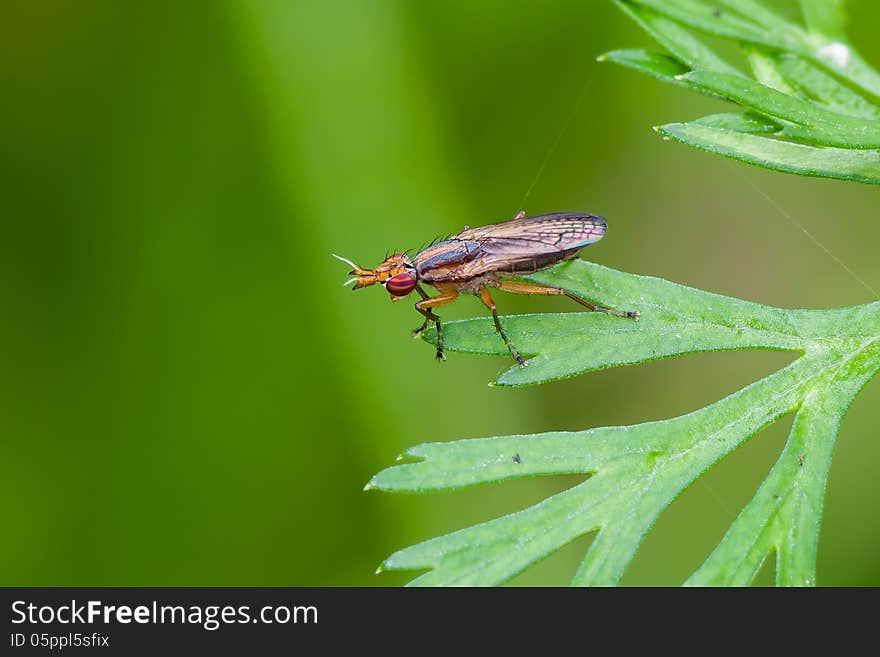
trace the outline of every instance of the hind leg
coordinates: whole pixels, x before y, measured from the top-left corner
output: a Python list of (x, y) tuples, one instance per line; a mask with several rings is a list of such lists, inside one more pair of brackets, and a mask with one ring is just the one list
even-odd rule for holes
[(592, 311), (639, 320), (639, 311), (623, 311), (610, 309), (587, 301), (565, 290), (555, 287), (517, 281), (500, 281), (496, 286), (503, 291), (519, 294), (536, 295), (544, 295), (548, 296), (555, 295), (566, 296)]

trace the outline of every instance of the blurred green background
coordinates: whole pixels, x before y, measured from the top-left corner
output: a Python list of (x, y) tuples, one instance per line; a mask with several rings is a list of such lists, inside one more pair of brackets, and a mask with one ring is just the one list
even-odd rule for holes
[[(875, 289), (880, 287), (878, 189), (768, 172), (661, 141), (650, 126), (704, 115), (722, 104), (594, 60), (607, 49), (654, 45), (625, 15), (603, 0), (393, 2), (240, 2), (17, 2), (0, 8), (3, 234), (0, 244), (0, 391), (2, 519), (0, 566), (3, 585), (397, 585), (412, 575), (372, 573), (394, 549), (531, 504), (576, 480), (551, 477), (447, 494), (400, 496), (361, 492), (368, 478), (416, 442), (639, 422), (681, 414), (716, 400), (790, 361), (790, 354), (746, 352), (702, 355), (607, 371), (520, 391), (486, 386), (510, 360), (453, 354), (439, 367), (430, 346), (407, 337), (420, 319), (408, 303), (392, 304), (379, 288), (353, 294), (341, 286), (348, 269), (328, 255), (333, 251), (372, 267), (391, 249), (411, 248), (469, 226), (512, 217), (584, 90), (583, 99), (522, 208), (532, 213), (572, 209), (603, 214), (609, 221), (608, 237), (582, 254), (599, 263), (766, 303), (792, 307), (831, 307), (870, 301), (875, 296), (803, 233), (798, 223)], [(754, 491), (782, 448), (789, 418), (749, 442), (692, 487), (664, 513), (623, 580), (623, 584), (678, 584), (701, 562)], [(818, 582), (827, 585), (880, 585), (880, 495), (876, 488), (880, 383), (873, 381), (845, 419), (830, 476), (819, 551)], [(515, 579), (514, 584), (564, 584), (571, 577), (590, 540), (587, 536)], [(880, 64), (879, 3), (853, 0), (851, 36), (870, 62)], [(504, 313), (577, 310), (562, 300), (499, 296)], [(465, 298), (441, 314), (453, 319), (484, 313), (478, 300)], [(758, 583), (772, 582), (768, 565)]]

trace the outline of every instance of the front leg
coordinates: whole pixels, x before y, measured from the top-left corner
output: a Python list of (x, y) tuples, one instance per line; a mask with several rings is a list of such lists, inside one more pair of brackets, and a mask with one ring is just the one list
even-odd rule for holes
[[(418, 327), (412, 331), (412, 337), (415, 338), (419, 337), (422, 332), (427, 328), (428, 322), (430, 318), (426, 314), (426, 320)], [(420, 285), (416, 285), (416, 290), (422, 298), (423, 301), (431, 298), (429, 296)], [(416, 309), (422, 312), (418, 307), (416, 303)]]
[(449, 304), (457, 298), (458, 294), (457, 290), (451, 289), (445, 290), (435, 297), (429, 297), (421, 287), (417, 285), (416, 289), (423, 299), (415, 304), (415, 309), (419, 312), (426, 318), (422, 325), (417, 328), (413, 333), (414, 337), (420, 335), (427, 326), (428, 322), (432, 321), (435, 323), (437, 334), (436, 357), (438, 361), (444, 360), (442, 333), (440, 317), (429, 309)]

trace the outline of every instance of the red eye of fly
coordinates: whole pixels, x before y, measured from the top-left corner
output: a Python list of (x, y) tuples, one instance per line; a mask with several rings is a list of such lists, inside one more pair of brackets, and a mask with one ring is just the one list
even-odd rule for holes
[(402, 272), (392, 277), (386, 281), (386, 290), (393, 296), (401, 297), (410, 293), (415, 287), (417, 281), (414, 275), (408, 272)]

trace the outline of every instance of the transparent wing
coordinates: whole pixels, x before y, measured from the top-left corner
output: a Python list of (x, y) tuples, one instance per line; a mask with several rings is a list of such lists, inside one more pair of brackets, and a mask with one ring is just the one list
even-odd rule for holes
[(581, 248), (602, 238), (606, 231), (606, 223), (601, 216), (579, 213), (554, 213), (516, 218), (506, 222), (465, 230), (450, 239), (479, 242), (483, 251), (487, 253), (525, 254), (532, 255)]
[(573, 257), (577, 250), (602, 238), (606, 231), (606, 223), (601, 216), (577, 213), (555, 213), (518, 218), (505, 222), (463, 231), (449, 240), (479, 243), (479, 255), (455, 268), (450, 274), (454, 278), (468, 279), (489, 272), (510, 273), (522, 273), (546, 268), (568, 257)]

